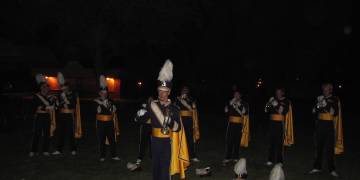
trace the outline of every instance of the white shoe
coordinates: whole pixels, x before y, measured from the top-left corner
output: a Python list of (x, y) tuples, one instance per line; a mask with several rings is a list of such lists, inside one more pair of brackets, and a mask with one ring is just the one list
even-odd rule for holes
[(197, 158), (193, 158), (192, 160), (191, 158), (191, 161), (197, 163), (201, 161)]
[(317, 169), (313, 169), (308, 173), (311, 174), (315, 174), (321, 172), (321, 170)]
[(330, 175), (336, 178), (340, 177), (339, 176), (337, 172), (335, 171), (331, 171)]
[(99, 160), (100, 162), (104, 162), (105, 160), (105, 158), (100, 158)]
[(141, 164), (142, 160), (141, 159), (137, 159), (136, 162), (136, 164)]
[(264, 164), (267, 166), (272, 166), (274, 164), (272, 162), (268, 161)]
[(30, 152), (29, 155), (29, 157), (34, 157), (35, 155), (35, 153), (34, 152)]
[(75, 151), (71, 151), (71, 155), (75, 156), (76, 154), (77, 156), (77, 152)]
[(140, 164), (135, 163), (135, 164), (130, 162), (128, 163), (127, 164), (127, 169), (133, 172), (134, 171), (140, 171), (141, 169), (141, 168)]
[(56, 151), (51, 154), (53, 155), (59, 155), (63, 154), (59, 151)]
[(117, 157), (113, 157), (112, 160), (118, 161), (122, 160), (120, 158), (116, 156)]
[(50, 153), (48, 152), (43, 152), (43, 155), (46, 156), (50, 156)]
[(231, 161), (230, 159), (224, 159), (222, 162), (223, 165), (225, 165)]

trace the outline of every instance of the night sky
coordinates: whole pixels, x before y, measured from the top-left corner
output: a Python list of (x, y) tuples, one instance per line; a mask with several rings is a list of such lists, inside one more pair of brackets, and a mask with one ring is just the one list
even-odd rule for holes
[[(300, 1), (231, 0), (227, 1), (213, 0), (156, 0), (127, 0), (123, 1), (113, 0), (96, 1), (82, 0), (75, 1), (49, 0), (36, 0), (32, 1), (18, 0), (2, 0), (0, 4), (0, 41), (3, 46), (39, 47), (48, 49), (55, 59), (50, 66), (63, 67), (68, 61), (78, 61), (85, 67), (94, 68), (100, 73), (110, 68), (122, 68), (129, 74), (128, 78), (138, 79), (151, 82), (156, 76), (165, 59), (170, 58), (174, 63), (175, 80), (186, 83), (192, 82), (199, 83), (213, 82), (211, 84), (224, 83), (228, 86), (233, 83), (253, 85), (259, 77), (268, 82), (287, 84), (297, 79), (319, 84), (323, 80), (351, 84), (352, 70), (350, 61), (354, 59), (352, 52), (352, 1), (348, 0), (335, 2), (306, 0)], [(29, 67), (41, 64), (32, 63)], [(11, 62), (2, 60), (3, 64)]]

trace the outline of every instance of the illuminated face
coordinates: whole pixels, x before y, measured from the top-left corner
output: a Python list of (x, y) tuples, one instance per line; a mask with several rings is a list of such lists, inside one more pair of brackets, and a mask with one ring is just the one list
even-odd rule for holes
[(64, 85), (61, 89), (63, 90), (61, 91), (68, 93), (69, 91), (69, 87), (66, 85)]
[(158, 91), (158, 97), (160, 101), (164, 102), (168, 100), (168, 96), (170, 95), (170, 89), (169, 91), (159, 90)]
[(44, 83), (44, 84), (41, 85), (40, 90), (41, 94), (43, 95), (47, 95), (49, 93), (49, 89), (50, 90), (48, 85)]
[(326, 96), (327, 96), (331, 95), (333, 90), (333, 86), (330, 84), (326, 84), (322, 86), (323, 95)]
[(189, 89), (186, 87), (184, 87), (181, 92), (182, 95), (186, 95), (185, 94), (187, 95), (189, 93)]
[(277, 89), (275, 93), (277, 99), (279, 99), (283, 97), (284, 97), (284, 91), (281, 89)]
[(242, 99), (241, 98), (241, 96), (240, 92), (236, 92), (238, 91), (234, 92), (234, 98), (238, 100)]
[(99, 93), (100, 97), (104, 99), (108, 97), (108, 95), (107, 91), (101, 90)]

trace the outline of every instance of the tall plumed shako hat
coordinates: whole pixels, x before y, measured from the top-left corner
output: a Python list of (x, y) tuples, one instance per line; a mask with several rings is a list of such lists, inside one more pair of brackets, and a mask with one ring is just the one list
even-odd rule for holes
[(158, 82), (157, 80), (158, 86), (158, 90), (166, 91), (170, 91), (172, 87), (172, 82), (171, 82), (173, 78), (173, 64), (169, 59), (167, 60), (166, 60), (160, 72), (159, 71)]

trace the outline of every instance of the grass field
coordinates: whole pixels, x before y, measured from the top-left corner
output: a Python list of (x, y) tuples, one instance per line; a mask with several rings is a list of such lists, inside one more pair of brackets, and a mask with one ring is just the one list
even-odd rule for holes
[[(110, 179), (114, 180), (119, 179), (130, 180), (151, 179), (151, 170), (150, 159), (146, 158), (143, 165), (143, 171), (134, 173), (130, 172), (126, 169), (126, 162), (135, 160), (137, 156), (138, 128), (132, 121), (131, 115), (135, 112), (135, 107), (131, 105), (124, 107), (119, 106), (120, 114), (121, 135), (119, 144), (117, 146), (119, 155), (123, 160), (119, 162), (108, 160), (103, 163), (98, 162), (97, 143), (93, 113), (89, 113), (90, 106), (84, 105), (82, 111), (84, 130), (84, 135), (83, 139), (79, 141), (79, 154), (76, 156), (71, 156), (68, 152), (62, 156), (50, 157), (38, 156), (31, 158), (27, 156), (30, 145), (31, 135), (31, 120), (18, 121), (19, 127), (13, 130), (0, 133), (0, 140), (1, 144), (0, 153), (0, 180), (61, 180), (65, 179), (70, 180), (76, 179), (97, 180)], [(224, 156), (224, 138), (225, 128), (223, 123), (224, 119), (221, 115), (214, 113), (201, 114), (201, 141), (197, 148), (199, 157), (202, 161), (197, 164), (193, 164), (187, 172), (187, 179), (231, 180), (234, 176), (232, 164), (225, 167), (220, 164)], [(324, 180), (333, 179), (328, 175), (325, 165), (323, 174), (315, 175), (308, 175), (305, 173), (312, 168), (313, 158), (313, 148), (311, 118), (310, 118), (295, 111), (296, 116), (295, 129), (295, 138), (296, 144), (292, 147), (286, 149), (284, 170), (288, 180)], [(253, 118), (251, 129), (252, 136), (249, 149), (241, 149), (241, 156), (247, 158), (249, 175), (248, 179), (253, 180), (267, 180), (271, 169), (263, 165), (267, 157), (266, 126), (258, 119)], [(336, 157), (336, 165), (342, 179), (351, 180), (355, 180), (360, 179), (360, 149), (356, 134), (356, 128), (350, 123), (345, 123), (345, 136), (346, 154)], [(195, 176), (194, 168), (211, 166), (213, 173), (212, 177), (202, 178)], [(345, 115), (345, 121), (349, 122), (358, 120), (359, 117), (349, 113)]]

